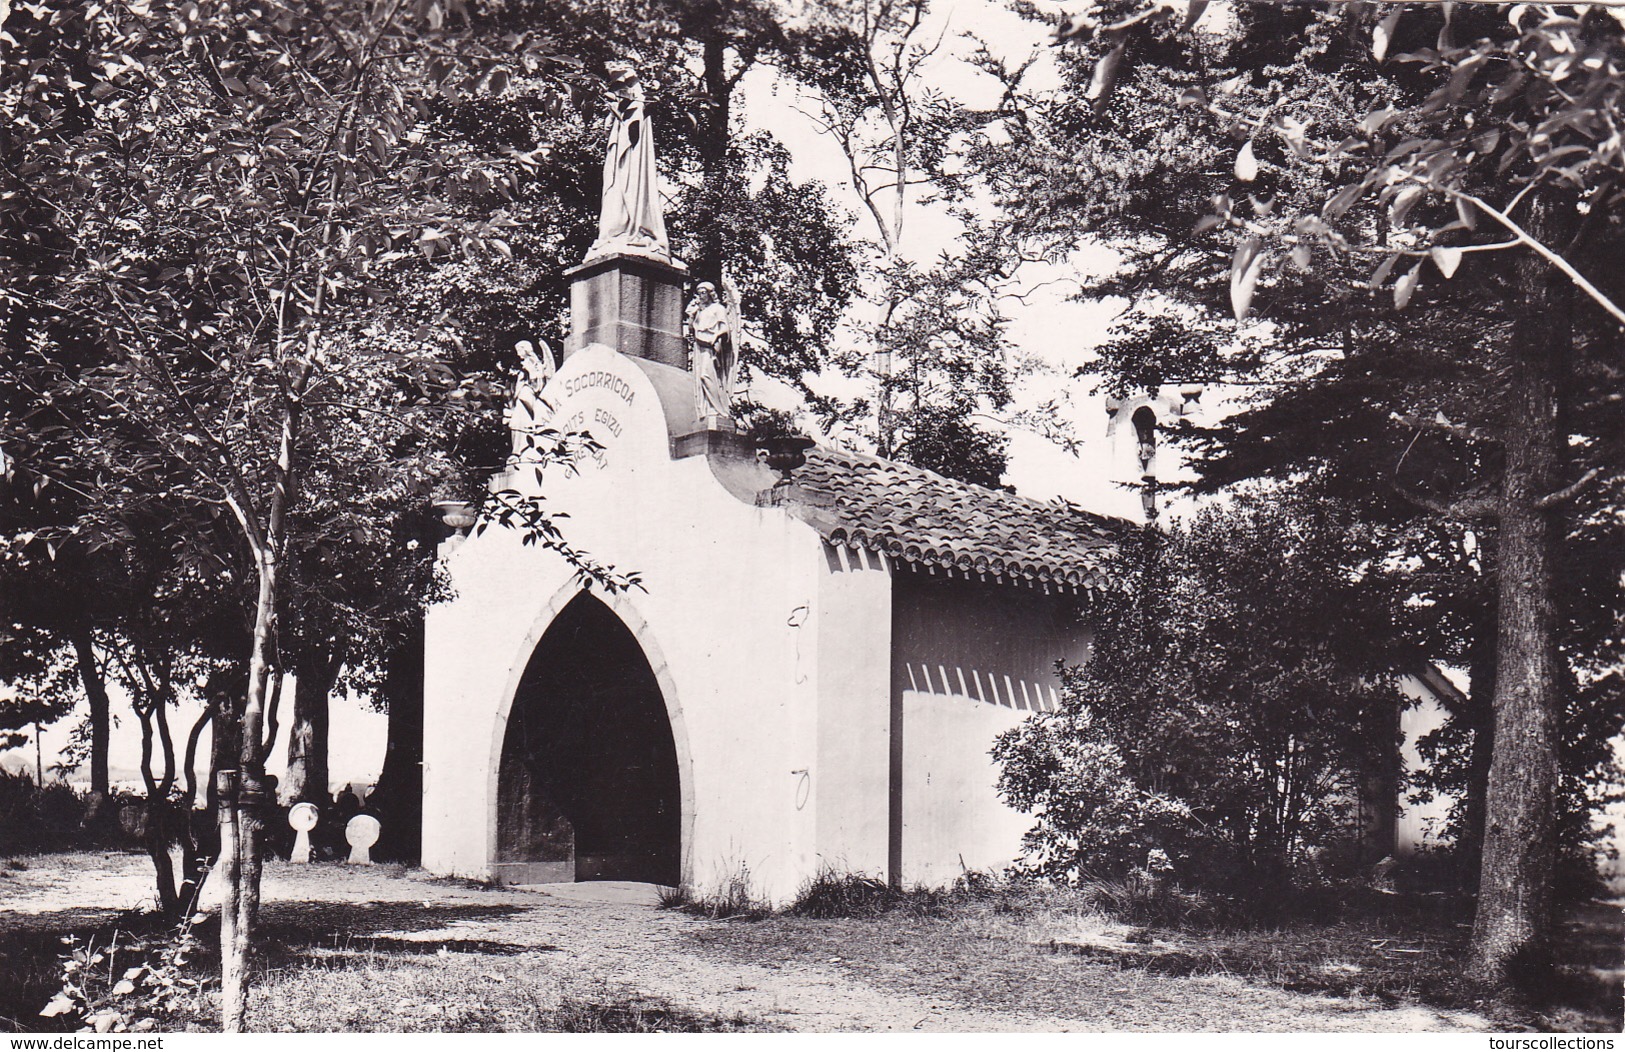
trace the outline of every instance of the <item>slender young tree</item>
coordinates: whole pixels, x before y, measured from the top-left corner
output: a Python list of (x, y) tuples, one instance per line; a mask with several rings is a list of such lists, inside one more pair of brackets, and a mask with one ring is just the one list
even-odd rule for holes
[[(327, 470), (346, 488), (333, 502), (357, 514), (380, 491), (411, 497), (398, 481), (457, 454), (464, 406), (488, 406), (506, 393), (504, 379), (458, 372), (456, 330), (444, 319), (409, 319), (390, 294), (424, 268), (508, 255), (510, 218), (481, 205), (507, 195), (542, 163), (538, 151), (465, 151), (443, 125), (459, 97), (561, 84), (572, 74), (544, 36), (490, 46), (471, 30), (466, 8), (426, 2), (293, 9), (276, 4), (116, 3), (89, 8), (40, 6), (19, 26), (27, 42), (5, 58), (7, 110), (26, 115), (3, 152), (10, 167), (6, 193), (52, 219), (45, 237), (14, 228), (5, 297), (13, 325), (45, 339), (18, 357), (42, 406), (68, 393), (97, 409), (82, 425), (81, 457), (109, 467), (108, 488), (161, 478), (157, 496), (229, 529), (234, 554), (212, 572), (236, 583), (247, 623), (244, 692), (222, 697), (214, 739), (226, 751), (217, 784), (222, 879), (222, 1024), (228, 1032), (244, 1027), (249, 957), (258, 909), (265, 757), (284, 665), (279, 624), (302, 573), (298, 525)], [(504, 513), (568, 556), (575, 556), (542, 509), (508, 501)], [(66, 369), (55, 348), (69, 336), (89, 340), (96, 358), (84, 368)], [(578, 558), (581, 574), (611, 589), (630, 579)], [(375, 454), (370, 475), (345, 457)], [(146, 685), (153, 698), (169, 689), (159, 676)], [(53, 476), (59, 465), (39, 463), (34, 473)]]

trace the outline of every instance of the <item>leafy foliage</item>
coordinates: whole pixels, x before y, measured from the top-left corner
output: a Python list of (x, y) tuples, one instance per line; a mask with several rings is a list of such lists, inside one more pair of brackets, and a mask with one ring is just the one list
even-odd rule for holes
[(1197, 823), (1188, 806), (1179, 800), (1138, 786), (1128, 772), (1126, 762), (1100, 720), (1091, 710), (1072, 703), (1086, 688), (1075, 671), (1065, 681), (1067, 706), (1057, 713), (1042, 715), (999, 737), (992, 754), (1002, 767), (997, 789), (1011, 806), (1033, 815), (1037, 823), (1023, 838), (1028, 865), (1038, 874), (1058, 882), (1074, 883), (1091, 879), (1120, 878), (1144, 866), (1149, 859), (1168, 857), (1170, 848), (1184, 858), (1197, 843)]
[(88, 800), (66, 782), (55, 782), (39, 787), (28, 774), (13, 774), (0, 769), (0, 853), (8, 856), (58, 851), (94, 845), (101, 838), (85, 833)]
[(65, 950), (61, 956), (62, 987), (39, 1014), (48, 1018), (65, 1017), (79, 1023), (81, 1031), (103, 1033), (147, 1032), (189, 1021), (204, 1009), (206, 988), (212, 981), (194, 974), (194, 962), (201, 950), (193, 927), (206, 917), (198, 913), (154, 937), (143, 938), (115, 931), (105, 946), (71, 936), (64, 937)]
[[(1127, 322), (1101, 358), (1120, 382), (1227, 379), (1269, 385), (1227, 434), (1204, 434), (1211, 485), (1262, 474), (1303, 479), (1354, 500), (1376, 521), (1396, 524), (1428, 512), (1448, 524), (1456, 551), (1442, 559), (1437, 530), (1402, 528), (1398, 547), (1426, 569), (1416, 576), (1419, 593), (1450, 593), (1428, 641), (1433, 653), (1469, 655), (1475, 694), (1442, 744), (1458, 751), (1446, 768), (1466, 781), (1465, 843), (1487, 829), (1474, 973), (1487, 980), (1503, 978), (1505, 962), (1541, 936), (1554, 847), (1584, 823), (1552, 820), (1609, 769), (1604, 740), (1621, 729), (1619, 693), (1605, 670), (1619, 665), (1618, 596), (1570, 590), (1558, 582), (1617, 578), (1620, 473), (1618, 363), (1621, 229), (1619, 109), (1625, 39), (1617, 13), (1594, 5), (1235, 5), (1209, 30), (1195, 18), (1201, 6), (1156, 1), (1096, 5), (1057, 26), (1059, 38), (1085, 41), (1065, 61), (1070, 93), (1017, 119), (1000, 195), (1013, 206), (1012, 230), (1054, 255), (1089, 231), (1107, 236), (1126, 266), (1087, 291), (1128, 296)], [(1431, 572), (1443, 563), (1460, 572), (1447, 584)]]
[[(829, 0), (810, 9), (807, 45), (790, 68), (809, 93), (805, 113), (823, 135), (838, 145), (847, 163), (849, 184), (870, 220), (875, 253), (864, 275), (874, 315), (854, 322), (858, 344), (836, 359), (845, 373), (869, 379), (873, 394), (847, 402), (827, 397), (813, 402), (824, 418), (856, 427), (883, 455), (981, 485), (998, 487), (1005, 468), (1007, 444), (998, 417), (1008, 409), (1012, 350), (1005, 338), (999, 283), (1009, 277), (1005, 262), (964, 204), (966, 181), (958, 174), (962, 139), (986, 125), (994, 115), (973, 109), (934, 87), (928, 68), (944, 58), (944, 35), (933, 27), (930, 0)], [(924, 202), (940, 206), (967, 229), (955, 248), (932, 261), (917, 259), (909, 212)]]
[(1066, 880), (1122, 878), (1159, 851), (1179, 881), (1234, 892), (1274, 890), (1359, 841), (1363, 784), (1394, 750), (1400, 699), (1384, 638), (1397, 610), (1363, 579), (1378, 574), (1349, 515), (1322, 507), (1247, 503), (1230, 510), (1208, 510), (1165, 536), (1149, 531), (1126, 545), (1124, 573), (1132, 588), (1099, 610), (1090, 660), (1066, 674), (1063, 704), (1003, 734), (995, 747), (1004, 798), (1039, 819), (1027, 842), (1038, 869)]

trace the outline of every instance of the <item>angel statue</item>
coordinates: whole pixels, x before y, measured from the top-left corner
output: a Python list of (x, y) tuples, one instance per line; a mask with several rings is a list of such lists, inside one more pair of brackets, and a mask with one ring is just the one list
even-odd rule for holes
[(512, 437), (512, 454), (515, 461), (534, 460), (536, 432), (548, 425), (553, 410), (540, 396), (556, 371), (552, 352), (544, 341), (539, 348), (529, 340), (520, 340), (514, 345), (521, 365), (507, 419)]
[(731, 429), (730, 405), (737, 360), (729, 310), (720, 300), (712, 282), (701, 282), (686, 309), (688, 335), (692, 357), (692, 367), (696, 380), (697, 410), (702, 427)]
[(670, 260), (670, 250), (659, 197), (653, 132), (644, 110), (644, 95), (638, 77), (630, 64), (618, 62), (607, 64), (612, 102), (610, 139), (603, 169), (603, 184), (598, 236), (588, 252), (588, 259), (618, 251)]

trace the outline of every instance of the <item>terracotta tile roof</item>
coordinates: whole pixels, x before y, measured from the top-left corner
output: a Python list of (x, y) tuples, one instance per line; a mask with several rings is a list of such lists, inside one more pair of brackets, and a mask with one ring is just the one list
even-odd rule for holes
[(1117, 537), (1134, 526), (1129, 522), (1088, 512), (1066, 501), (1045, 502), (954, 480), (926, 470), (867, 455), (819, 447), (808, 451), (806, 465), (796, 470), (785, 502), (792, 514), (814, 526), (829, 543), (871, 550), (908, 563), (943, 568), (961, 574), (1039, 584), (1070, 590), (1115, 588), (1106, 568)]

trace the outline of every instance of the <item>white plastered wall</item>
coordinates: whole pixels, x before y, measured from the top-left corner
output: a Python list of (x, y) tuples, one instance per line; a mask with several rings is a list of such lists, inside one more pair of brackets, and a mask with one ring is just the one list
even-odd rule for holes
[[(1454, 798), (1443, 794), (1436, 795), (1430, 800), (1422, 801), (1414, 791), (1405, 791), (1401, 794), (1395, 829), (1395, 850), (1401, 857), (1448, 845), (1448, 839), (1442, 835)], [(1406, 675), (1400, 679), (1400, 691), (1413, 700), (1400, 713), (1402, 770), (1408, 774), (1422, 769), (1425, 765), (1417, 746), (1420, 738), (1444, 725), (1449, 716), (1440, 701), (1418, 677)]]
[[(666, 696), (682, 779), (684, 879), (707, 887), (745, 870), (756, 894), (779, 901), (791, 897), (818, 863), (819, 810), (836, 815), (862, 811), (851, 795), (864, 791), (861, 777), (850, 787), (825, 770), (842, 756), (831, 735), (819, 736), (820, 650), (846, 651), (821, 688), (860, 705), (864, 676), (840, 620), (819, 615), (830, 577), (821, 540), (811, 528), (776, 508), (757, 508), (730, 494), (716, 481), (705, 455), (672, 460), (665, 413), (647, 372), (661, 369), (595, 346), (574, 353), (548, 387), (557, 427), (589, 429), (606, 448), (573, 474), (549, 467), (544, 483), (549, 506), (570, 516), (561, 523), (570, 542), (621, 572), (639, 572), (645, 589), (607, 600), (638, 637)], [(459, 544), (446, 558), (456, 596), (428, 613), (425, 697), (424, 866), (434, 872), (487, 878), (494, 853), (496, 771), (507, 711), (526, 664), (553, 614), (574, 595), (570, 569), (557, 554), (522, 544), (517, 532), (494, 527)], [(534, 487), (532, 472), (512, 473), (513, 486)], [(820, 747), (832, 748), (830, 764), (821, 764)], [(884, 692), (871, 705), (884, 711)], [(841, 853), (862, 851), (842, 842)]]
[(994, 789), (998, 771), (989, 753), (994, 737), (1036, 712), (1053, 710), (1058, 702), (1057, 660), (1076, 665), (1087, 658), (1089, 634), (1074, 615), (1079, 596), (1047, 595), (1038, 588), (899, 574), (894, 595), (894, 703), (901, 707), (900, 844), (893, 846), (904, 882), (936, 885), (950, 882), (966, 870), (1001, 869), (1019, 858), (1021, 838), (1034, 819), (1001, 803)]

